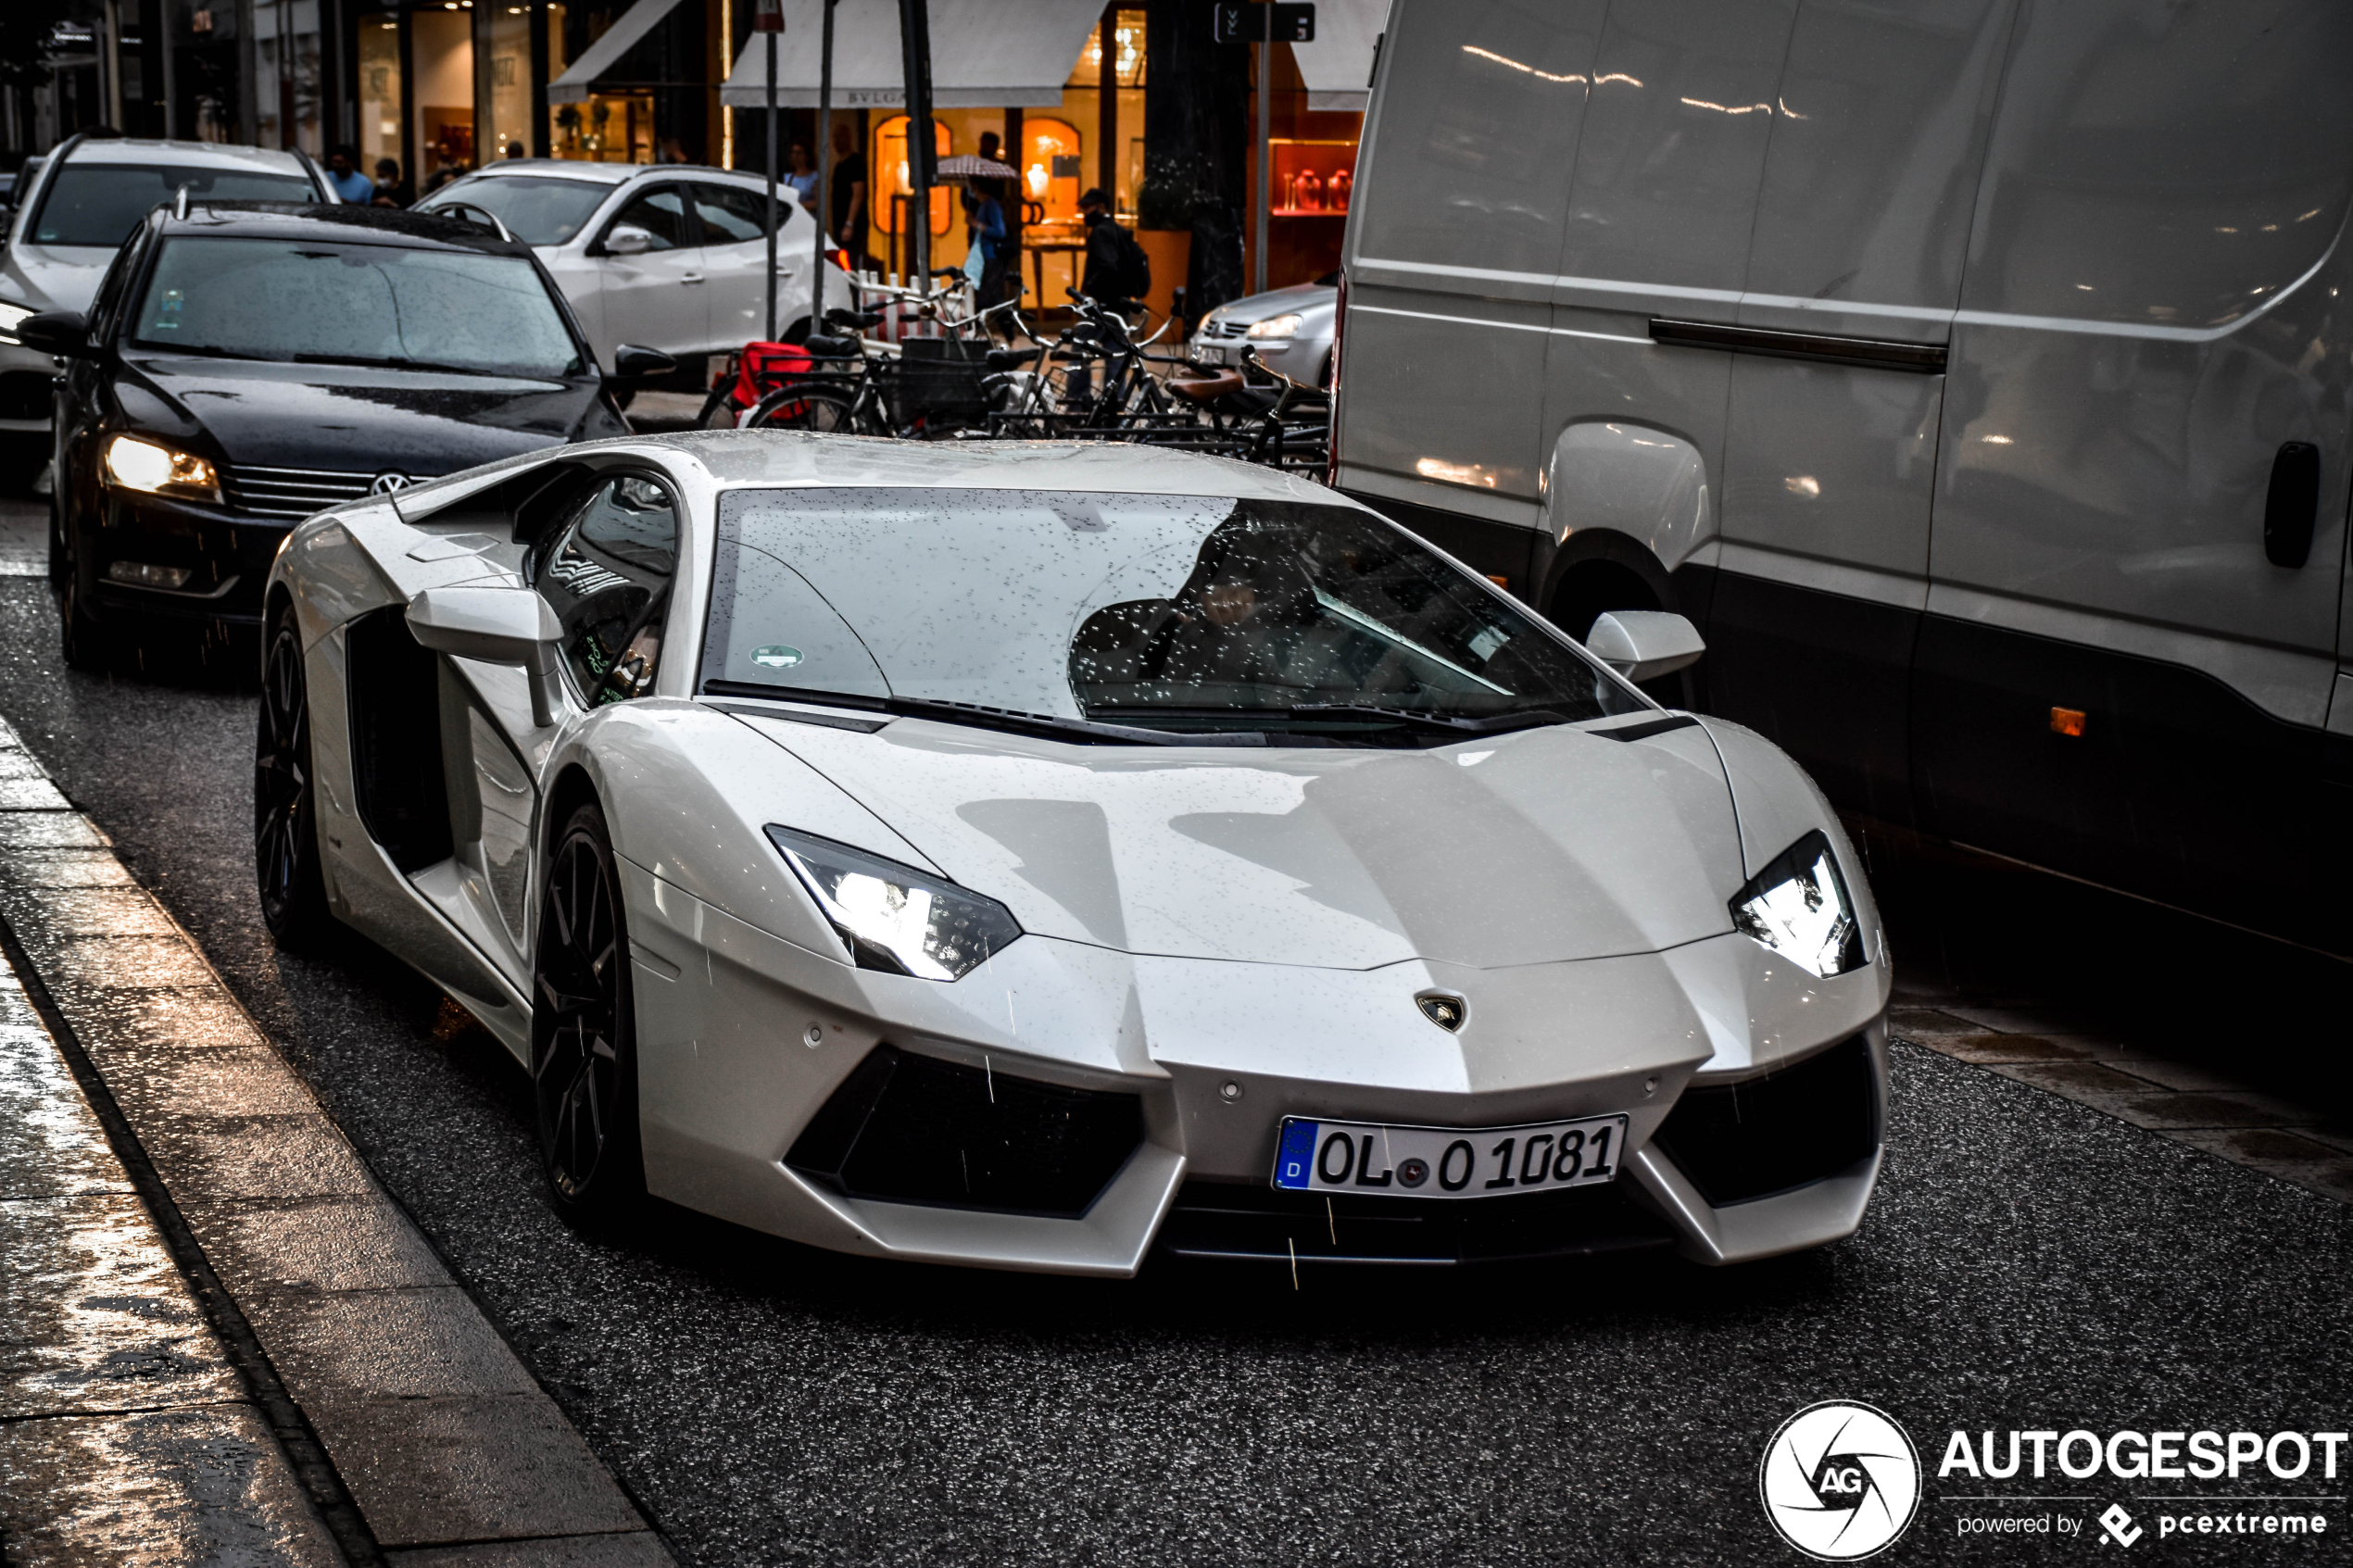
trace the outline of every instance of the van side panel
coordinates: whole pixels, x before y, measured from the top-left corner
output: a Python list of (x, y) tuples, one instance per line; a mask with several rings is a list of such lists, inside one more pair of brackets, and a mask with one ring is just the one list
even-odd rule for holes
[(1540, 475), (1538, 431), (1551, 281), (1603, 12), (1602, 0), (1535, 6), (1495, 0), (1402, 0), (1392, 12), (1381, 58), (1380, 113), (1360, 155), (1358, 194), (1351, 218), (1347, 356), (1367, 370), (1351, 378), (1341, 436), (1341, 484), (1376, 501), (1403, 500), (1489, 524), (1505, 565), (1461, 535), (1442, 541), (1485, 570), (1511, 574), (1514, 591), (1525, 592), (1525, 539), (1536, 521)]
[[(2320, 791), (2319, 738), (2332, 684), (2343, 566), (2353, 382), (2339, 295), (2353, 280), (2344, 236), (2353, 185), (2353, 9), (2331, 0), (2185, 6), (2157, 0), (2069, 0), (2023, 10), (1976, 210), (1942, 424), (1929, 600), (1916, 687), (1915, 759), (1932, 826), (1953, 837), (2334, 947), (2347, 944), (2345, 919), (2319, 891), (2325, 859), (2343, 854), (2347, 826)], [(2264, 526), (2276, 458), (2286, 442), (2317, 446), (2322, 479), (2309, 553), (2299, 566), (2267, 556)], [(2053, 707), (2087, 714), (2081, 737), (2052, 733)]]
[(1550, 475), (1543, 520), (1554, 558), (1533, 601), (1579, 635), (1600, 608), (1665, 608), (1704, 617), (1704, 603), (1678, 591), (1665, 573), (1714, 557), (1730, 365), (1725, 355), (1660, 350), (1648, 336), (1652, 316), (1730, 318), (1740, 289), (1779, 74), (1795, 9), (1793, 0), (1675, 0), (1613, 6), (1602, 41), (1556, 270), (1544, 382), (1543, 443)]
[[(1776, 737), (1841, 801), (1897, 822), (1910, 819), (1908, 746), (1910, 661), (1927, 586), (1931, 508), (1944, 376), (1739, 354), (1731, 358), (1722, 487), (1724, 543), (1709, 621), (1711, 706)], [(1909, 0), (1867, 7), (1806, 0), (1796, 21), (1779, 90), (1737, 322), (1778, 331), (1923, 343), (1944, 343), (1958, 299), (1971, 209), (2014, 10), (2011, 0)]]

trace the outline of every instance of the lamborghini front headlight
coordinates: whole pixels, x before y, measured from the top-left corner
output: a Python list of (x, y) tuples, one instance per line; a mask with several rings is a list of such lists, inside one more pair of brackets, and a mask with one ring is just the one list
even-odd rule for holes
[(1830, 978), (1861, 967), (1866, 961), (1856, 909), (1826, 834), (1815, 829), (1769, 863), (1730, 902), (1734, 927), (1817, 977)]
[(857, 966), (939, 981), (957, 980), (1023, 934), (1009, 909), (1000, 903), (938, 877), (837, 842), (771, 824), (766, 834), (837, 932)]

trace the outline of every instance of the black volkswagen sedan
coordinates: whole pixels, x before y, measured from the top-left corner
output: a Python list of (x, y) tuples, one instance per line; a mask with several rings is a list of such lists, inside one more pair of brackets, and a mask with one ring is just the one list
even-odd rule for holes
[[(57, 405), (51, 571), (60, 595), (67, 660), (87, 667), (142, 623), (167, 617), (258, 623), (265, 574), (293, 523), (336, 503), (539, 447), (628, 432), (610, 388), (563, 298), (527, 246), (460, 220), (365, 207), (227, 204), (158, 208), (131, 234), (94, 295), (90, 313), (48, 312), (19, 323), (19, 339), (65, 361)], [(615, 376), (665, 373), (667, 357), (623, 345)]]

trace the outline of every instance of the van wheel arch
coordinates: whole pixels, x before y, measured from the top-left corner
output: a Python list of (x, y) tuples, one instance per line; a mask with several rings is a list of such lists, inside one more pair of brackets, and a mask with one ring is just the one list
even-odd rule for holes
[(1548, 620), (1581, 642), (1599, 614), (1615, 609), (1650, 609), (1681, 613), (1674, 581), (1649, 548), (1629, 536), (1612, 530), (1591, 529), (1575, 532), (1556, 550), (1548, 570), (1546, 587), (1540, 602)]

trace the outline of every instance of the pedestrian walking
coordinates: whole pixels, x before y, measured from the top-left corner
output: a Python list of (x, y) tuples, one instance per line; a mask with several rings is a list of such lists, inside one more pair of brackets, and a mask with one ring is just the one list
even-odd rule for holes
[(990, 191), (995, 182), (975, 180), (966, 188), (963, 199), (966, 218), (968, 246), (977, 251), (982, 260), (975, 286), (975, 306), (984, 309), (997, 303), (1001, 296), (1009, 250), (1007, 226), (1002, 207)]
[(855, 134), (848, 124), (837, 122), (832, 132), (836, 161), (831, 174), (830, 231), (837, 245), (849, 254), (851, 270), (872, 270), (874, 263), (863, 244), (868, 215), (868, 175), (865, 159), (857, 149)]
[(788, 154), (789, 171), (781, 182), (793, 191), (795, 199), (799, 206), (815, 218), (816, 193), (819, 177), (808, 143), (797, 141), (791, 144)]
[(376, 194), (375, 183), (357, 168), (359, 156), (356, 148), (346, 144), (335, 145), (331, 152), (328, 168), (331, 184), (343, 203), (358, 205), (372, 205)]
[(375, 194), (371, 205), (391, 207), (405, 207), (412, 205), (416, 195), (410, 184), (402, 178), (399, 162), (391, 158), (380, 158), (374, 168)]

